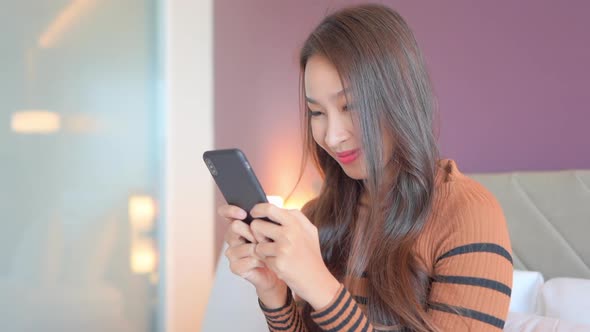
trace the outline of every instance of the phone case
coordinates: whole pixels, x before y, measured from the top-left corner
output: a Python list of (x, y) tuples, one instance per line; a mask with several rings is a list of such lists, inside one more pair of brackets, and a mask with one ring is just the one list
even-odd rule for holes
[(237, 206), (248, 212), (248, 217), (243, 221), (249, 224), (253, 220), (249, 212), (256, 204), (268, 202), (265, 193), (244, 153), (238, 149), (225, 149), (221, 150), (213, 150), (204, 152), (203, 158), (218, 187), (228, 204)]

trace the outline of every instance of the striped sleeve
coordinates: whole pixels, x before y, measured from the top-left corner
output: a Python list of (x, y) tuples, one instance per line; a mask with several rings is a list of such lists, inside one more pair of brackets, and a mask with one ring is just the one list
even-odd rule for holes
[(435, 255), (432, 283), (428, 301), (428, 309), (434, 323), (443, 331), (502, 331), (507, 316), (511, 293), (513, 269), (510, 241), (503, 213), (495, 198), (483, 188), (479, 188), (454, 201), (453, 213), (446, 216), (446, 224), (449, 229), (445, 234), (445, 238), (440, 241), (441, 245)]
[(259, 299), (259, 305), (266, 319), (270, 332), (307, 332), (305, 325), (303, 323), (301, 315), (297, 307), (290, 290), (289, 289), (287, 296), (287, 301), (285, 305), (279, 308), (273, 309), (267, 308)]
[(373, 331), (373, 328), (355, 300), (348, 290), (342, 284), (339, 290), (333, 300), (327, 306), (320, 310), (312, 312), (311, 317), (314, 322), (324, 331), (332, 332), (349, 331), (353, 332), (368, 331)]

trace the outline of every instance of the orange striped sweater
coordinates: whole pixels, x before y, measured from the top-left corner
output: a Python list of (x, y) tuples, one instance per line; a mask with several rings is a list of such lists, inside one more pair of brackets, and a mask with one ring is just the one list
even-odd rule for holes
[[(416, 253), (428, 264), (427, 270), (433, 280), (428, 297), (428, 313), (441, 331), (502, 331), (507, 314), (511, 292), (513, 267), (510, 242), (503, 213), (495, 198), (481, 185), (460, 173), (453, 161), (445, 159), (439, 163), (440, 168), (436, 182), (437, 193), (433, 206), (433, 213), (415, 246)], [(368, 300), (363, 286), (364, 276), (352, 283), (344, 282), (331, 302), (325, 308), (311, 313), (312, 320), (325, 331), (375, 331), (364, 312)], [(291, 332), (306, 332), (298, 306), (290, 293), (286, 305), (277, 309), (270, 309), (259, 303), (266, 318), (270, 331)], [(357, 285), (354, 290), (345, 288), (344, 284)]]

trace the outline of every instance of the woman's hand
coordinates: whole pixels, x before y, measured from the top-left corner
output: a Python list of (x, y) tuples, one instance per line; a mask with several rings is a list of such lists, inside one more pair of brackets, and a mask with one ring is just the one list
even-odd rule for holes
[(228, 259), (230, 264), (230, 268), (233, 273), (245, 279), (255, 286), (256, 290), (261, 301), (269, 308), (276, 308), (280, 307), (286, 303), (287, 295), (287, 287), (265, 264), (255, 253), (255, 247), (257, 242), (249, 226), (242, 221), (246, 216), (246, 212), (236, 206), (224, 205), (219, 207), (218, 214), (223, 217), (231, 223), (229, 228), (225, 234), (225, 240), (228, 245), (225, 255)]
[(250, 227), (257, 242), (255, 252), (276, 275), (282, 280), (299, 296), (308, 302), (314, 309), (318, 310), (329, 304), (340, 288), (340, 284), (327, 268), (321, 255), (318, 232), (317, 228), (298, 210), (288, 210), (279, 208), (271, 204), (263, 203), (255, 206), (251, 212), (253, 218), (267, 217), (280, 225), (275, 224), (255, 218)]

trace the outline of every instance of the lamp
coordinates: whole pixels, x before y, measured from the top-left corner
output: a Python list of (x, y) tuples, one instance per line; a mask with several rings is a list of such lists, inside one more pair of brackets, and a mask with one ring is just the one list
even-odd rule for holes
[(284, 199), (280, 196), (270, 195), (272, 196), (267, 196), (267, 198), (268, 202), (278, 207), (283, 208), (284, 204)]
[(23, 111), (18, 111), (12, 114), (11, 124), (11, 128), (14, 132), (22, 134), (48, 134), (58, 132), (61, 126), (61, 120), (59, 114), (44, 110), (21, 110)]
[(129, 197), (128, 204), (128, 209), (129, 221), (134, 231), (141, 232), (149, 231), (153, 228), (156, 215), (156, 205), (154, 200), (152, 197), (145, 195), (134, 195)]
[(156, 270), (157, 260), (155, 246), (152, 240), (148, 238), (143, 237), (137, 238), (132, 241), (132, 245), (130, 261), (132, 271), (137, 274), (145, 274), (152, 273)]

